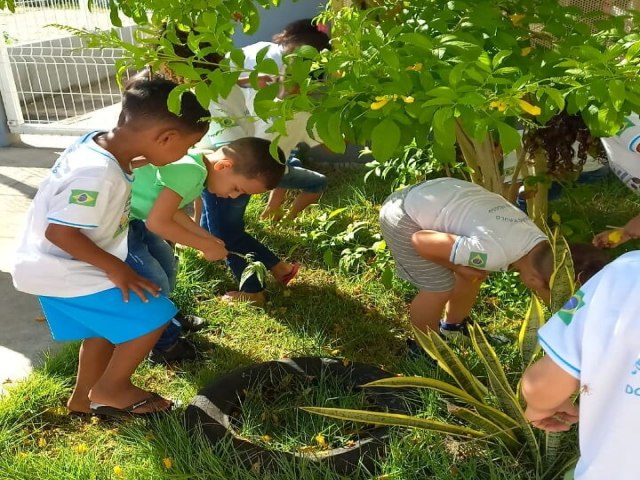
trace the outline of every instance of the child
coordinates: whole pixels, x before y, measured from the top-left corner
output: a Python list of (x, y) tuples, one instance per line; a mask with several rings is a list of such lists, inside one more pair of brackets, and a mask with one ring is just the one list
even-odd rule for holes
[[(640, 252), (634, 250), (618, 258), (582, 286), (560, 311), (556, 312), (539, 331), (539, 339), (546, 355), (526, 370), (522, 379), (522, 392), (527, 405), (525, 416), (536, 427), (553, 432), (569, 430), (571, 424), (580, 421), (579, 434), (580, 456), (573, 478), (577, 480), (597, 480), (608, 478), (619, 480), (634, 480), (638, 478), (635, 449), (640, 436), (640, 417), (637, 412), (640, 399), (640, 384), (638, 380), (640, 368), (640, 296)], [(580, 396), (579, 412), (573, 400), (578, 392)]]
[[(223, 242), (193, 221), (182, 209), (199, 197), (204, 189), (223, 198), (236, 198), (240, 195), (262, 193), (277, 185), (284, 171), (284, 165), (273, 158), (269, 151), (270, 141), (249, 137), (238, 139), (215, 151), (204, 154), (194, 152), (171, 164), (163, 167), (148, 165), (137, 169), (132, 191), (131, 225), (129, 232), (129, 254), (127, 262), (141, 275), (159, 284), (167, 295), (175, 287), (176, 265), (173, 249), (165, 240), (186, 245), (201, 251), (207, 260), (221, 260), (229, 254)], [(179, 322), (171, 321), (152, 351), (151, 360), (161, 362), (194, 358), (195, 352), (189, 344), (179, 339), (181, 329)], [(280, 151), (282, 162), (285, 155)]]
[(132, 384), (131, 376), (156, 342), (165, 326), (176, 312), (173, 305), (154, 283), (137, 274), (123, 262), (127, 254), (127, 233), (132, 176), (131, 163), (134, 158), (142, 156), (159, 167), (185, 156), (189, 147), (198, 141), (206, 131), (206, 124), (199, 121), (208, 115), (199, 105), (194, 95), (187, 93), (182, 96), (180, 116), (168, 112), (167, 99), (176, 84), (163, 79), (136, 77), (123, 92), (122, 110), (115, 128), (107, 132), (93, 132), (82, 137), (65, 151), (52, 168), (51, 174), (40, 187), (28, 213), (27, 224), (20, 241), (12, 271), (14, 285), (18, 290), (37, 295), (55, 341), (82, 340), (76, 384), (67, 406), (71, 412), (92, 413), (116, 416), (130, 414), (139, 415), (169, 410), (171, 402)]
[[(483, 282), (491, 271), (504, 271), (510, 268), (519, 272), (522, 282), (548, 303), (550, 297), (549, 280), (554, 267), (552, 251), (545, 234), (522, 212), (502, 197), (472, 183), (452, 178), (438, 178), (401, 190), (388, 197), (381, 208), (380, 219), (382, 234), (395, 260), (398, 275), (420, 289), (410, 306), (410, 318), (414, 327), (424, 331), (428, 329), (439, 330), (445, 337), (456, 337), (465, 334), (469, 314)], [(591, 267), (589, 262), (575, 270), (587, 272)], [(600, 254), (592, 260), (597, 263), (603, 258)], [(409, 349), (414, 349), (414, 342), (409, 340)], [(581, 257), (593, 253), (580, 251)]]
[[(304, 168), (291, 153), (299, 143), (318, 144), (308, 134), (306, 128), (308, 114), (299, 113), (286, 123), (287, 135), (280, 139), (279, 144), (287, 156), (287, 169), (280, 183), (270, 194), (269, 201), (261, 216), (265, 218), (293, 220), (305, 208), (318, 200), (326, 188), (327, 181), (324, 175)], [(278, 282), (286, 286), (297, 275), (300, 265), (283, 262), (268, 248), (245, 232), (244, 215), (250, 196), (243, 196), (232, 200), (218, 198), (205, 192), (203, 196), (203, 211), (202, 226), (217, 234), (229, 245), (234, 242), (234, 248), (243, 254), (254, 252), (257, 259), (269, 268)], [(237, 86), (227, 98), (211, 104), (210, 111), (213, 118), (209, 131), (200, 144), (204, 148), (215, 148), (238, 137), (251, 136), (273, 139), (276, 135), (267, 131), (271, 124), (255, 117), (253, 102), (257, 91), (251, 88), (247, 73), (242, 73)], [(330, 48), (328, 36), (308, 19), (292, 22), (273, 38), (274, 42), (261, 42), (242, 48), (245, 58), (242, 68), (247, 71), (255, 68), (257, 54), (265, 49), (266, 57), (275, 61), (280, 71), (284, 73), (284, 57), (304, 45), (310, 45), (319, 50)], [(264, 301), (263, 287), (254, 276), (243, 284), (241, 291), (230, 291), (225, 294), (224, 299), (247, 299), (259, 304)], [(294, 199), (286, 215), (282, 208), (287, 189), (302, 190)], [(239, 257), (229, 259), (231, 269), (237, 278), (247, 264)], [(267, 75), (262, 75), (258, 77), (258, 86), (263, 87), (280, 79)], [(281, 91), (282, 95), (290, 93)]]

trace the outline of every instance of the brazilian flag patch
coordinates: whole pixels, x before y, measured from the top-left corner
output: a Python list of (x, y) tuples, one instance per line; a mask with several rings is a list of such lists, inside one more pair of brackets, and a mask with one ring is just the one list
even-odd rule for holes
[(579, 289), (565, 304), (557, 313), (557, 316), (568, 326), (572, 321), (575, 314), (585, 303), (583, 300), (584, 293)]
[(73, 204), (90, 207), (95, 207), (96, 203), (99, 192), (84, 190), (75, 190), (75, 189), (71, 191), (69, 199), (69, 204)]
[(487, 253), (471, 251), (468, 262), (469, 265), (476, 268), (485, 268), (487, 264)]

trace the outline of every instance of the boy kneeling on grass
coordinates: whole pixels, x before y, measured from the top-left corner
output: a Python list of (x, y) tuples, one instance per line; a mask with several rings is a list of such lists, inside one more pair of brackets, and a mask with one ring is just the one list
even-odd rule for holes
[[(392, 194), (385, 201), (380, 212), (380, 219), (382, 234), (395, 260), (398, 276), (418, 287), (419, 291), (410, 306), (410, 319), (413, 327), (422, 330), (437, 330), (448, 339), (465, 335), (470, 312), (483, 282), (491, 272), (512, 269), (519, 272), (522, 282), (548, 303), (550, 297), (549, 280), (554, 268), (553, 254), (546, 235), (521, 211), (501, 196), (469, 182), (452, 178), (439, 178), (408, 187)], [(582, 281), (595, 264), (600, 265), (607, 260), (594, 246), (580, 245), (571, 249), (578, 272), (583, 272)], [(421, 354), (422, 350), (412, 338), (407, 340), (410, 353)]]
[[(181, 209), (200, 197), (203, 189), (222, 198), (236, 198), (241, 195), (263, 193), (275, 187), (284, 173), (284, 155), (279, 148), (280, 161), (273, 158), (269, 152), (270, 142), (261, 138), (247, 137), (235, 140), (213, 151), (203, 152), (192, 152), (178, 161), (166, 166), (158, 167), (152, 164), (136, 169), (136, 176), (133, 184), (128, 264), (141, 275), (157, 283), (168, 296), (175, 286), (177, 267), (173, 249), (165, 240), (186, 245), (201, 251), (207, 260), (220, 260), (226, 258), (229, 253), (223, 241), (202, 228)], [(180, 337), (182, 325), (174, 319), (169, 324), (152, 350), (151, 361), (164, 362), (195, 359), (195, 349)], [(233, 251), (233, 238), (228, 240), (227, 247)]]
[(122, 96), (122, 110), (116, 127), (107, 132), (92, 132), (82, 137), (66, 150), (54, 165), (49, 176), (40, 187), (30, 208), (11, 272), (16, 289), (38, 296), (54, 340), (82, 340), (76, 384), (67, 406), (71, 412), (100, 414), (113, 416), (150, 414), (171, 409), (171, 401), (133, 385), (130, 377), (149, 352), (177, 310), (156, 284), (134, 272), (124, 261), (127, 255), (127, 237), (132, 177), (131, 162), (141, 155), (158, 167), (179, 160), (207, 131), (207, 124), (199, 120), (208, 116), (191, 93), (183, 93), (180, 116), (169, 112), (166, 99), (177, 84), (163, 79), (136, 77), (128, 84)]
[[(620, 256), (581, 287), (562, 309), (554, 314), (538, 333), (540, 343), (546, 355), (526, 370), (521, 383), (523, 396), (527, 404), (525, 416), (534, 426), (550, 432), (566, 431), (579, 420), (579, 435), (580, 457), (572, 478), (570, 473), (565, 477), (580, 480), (635, 480), (640, 477), (638, 471), (637, 448), (640, 434), (640, 252), (634, 251)], [(579, 394), (579, 410), (573, 399)]]

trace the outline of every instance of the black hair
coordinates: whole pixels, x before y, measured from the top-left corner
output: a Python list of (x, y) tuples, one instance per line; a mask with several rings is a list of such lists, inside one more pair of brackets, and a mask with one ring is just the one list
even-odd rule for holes
[(145, 127), (150, 123), (157, 123), (164, 122), (181, 131), (188, 132), (197, 132), (206, 131), (208, 124), (204, 119), (210, 116), (208, 111), (201, 106), (192, 92), (186, 91), (182, 94), (179, 115), (170, 112), (167, 105), (169, 94), (178, 85), (173, 81), (157, 76), (152, 76), (147, 70), (132, 77), (126, 84), (122, 96), (122, 109), (118, 123), (119, 126), (126, 122), (132, 125)]
[(311, 19), (301, 19), (290, 23), (285, 26), (282, 31), (276, 34), (272, 38), (273, 42), (279, 44), (282, 48), (285, 54), (291, 53), (297, 48), (304, 45), (308, 45), (313, 47), (319, 51), (326, 49), (331, 49), (329, 38), (327, 34), (319, 30)]
[[(583, 284), (610, 262), (610, 258), (601, 250), (591, 244), (575, 242), (577, 243), (569, 243), (569, 249), (572, 257), (575, 280), (578, 284)], [(536, 269), (548, 284), (554, 269), (554, 265), (553, 252), (548, 242), (544, 242), (536, 246), (532, 252), (533, 256), (532, 263)]]
[(286, 157), (282, 149), (278, 148), (278, 160), (274, 159), (271, 154), (269, 149), (271, 144), (270, 140), (254, 137), (244, 137), (233, 141), (226, 145), (221, 147), (224, 154), (233, 160), (233, 168), (236, 173), (250, 179), (259, 178), (263, 181), (266, 189), (271, 190), (277, 186), (285, 171), (285, 165)]

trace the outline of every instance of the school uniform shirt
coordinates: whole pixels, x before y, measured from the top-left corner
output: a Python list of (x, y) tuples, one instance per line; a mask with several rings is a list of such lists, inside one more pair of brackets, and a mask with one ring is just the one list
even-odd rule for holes
[[(211, 119), (210, 126), (208, 131), (199, 144), (201, 148), (216, 149), (237, 139), (245, 137), (256, 137), (271, 140), (275, 139), (279, 134), (267, 131), (271, 125), (271, 121), (265, 121), (256, 115), (254, 107), (254, 101), (257, 91), (249, 86), (243, 87), (235, 85), (228, 96), (210, 103), (209, 108)], [(286, 121), (286, 134), (280, 137), (278, 144), (287, 157), (299, 143), (307, 143), (310, 147), (320, 144), (308, 132), (306, 127), (310, 114), (306, 112), (295, 112), (293, 118)], [(280, 46), (270, 42), (259, 42), (242, 48), (245, 55), (244, 66), (245, 71), (254, 69), (257, 63), (257, 55), (263, 48), (268, 47), (266, 58), (272, 58), (278, 66), (278, 70), (282, 73), (284, 66)], [(240, 79), (247, 78), (249, 74), (241, 74)]]
[(636, 451), (640, 435), (640, 251), (632, 251), (618, 258), (589, 280), (539, 331), (539, 340), (547, 355), (563, 370), (580, 381), (579, 418), (578, 428), (579, 432), (580, 456), (575, 472), (575, 480), (600, 480), (604, 479), (635, 480), (639, 478)]
[(99, 292), (115, 287), (104, 271), (88, 263), (75, 259), (46, 239), (45, 232), (49, 224), (59, 224), (78, 228), (98, 247), (124, 261), (127, 255), (127, 236), (132, 176), (125, 173), (113, 155), (99, 146), (93, 139), (97, 132), (93, 132), (81, 138), (67, 149), (55, 163), (48, 178), (41, 184), (27, 214), (26, 224), (19, 241), (11, 273), (17, 290), (36, 295), (60, 297), (76, 297)]
[(146, 220), (161, 191), (165, 188), (172, 190), (182, 198), (179, 208), (183, 208), (199, 197), (205, 187), (207, 176), (207, 170), (201, 154), (197, 153), (190, 153), (179, 160), (170, 164), (160, 167), (149, 164), (135, 170), (135, 179), (132, 186), (131, 205), (131, 218), (142, 220)]
[(534, 246), (547, 240), (546, 236), (523, 212), (499, 195), (491, 192), (478, 185), (452, 178), (441, 178), (421, 183), (410, 188), (404, 200), (404, 209), (408, 216), (422, 229), (450, 233), (458, 236), (452, 248), (450, 261), (455, 264), (469, 266), (488, 271), (504, 271), (514, 262), (532, 250)]
[(636, 193), (640, 193), (640, 118), (636, 113), (626, 118), (626, 128), (618, 135), (613, 137), (601, 138), (602, 144), (607, 154), (612, 171), (616, 174), (625, 185)]

